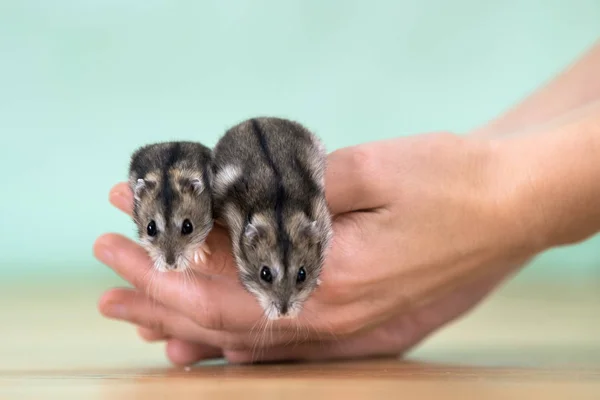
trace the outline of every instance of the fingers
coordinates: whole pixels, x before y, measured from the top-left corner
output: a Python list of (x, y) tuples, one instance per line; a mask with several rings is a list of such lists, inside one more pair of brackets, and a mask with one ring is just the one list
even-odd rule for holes
[(133, 195), (127, 183), (121, 182), (114, 186), (111, 190), (109, 194), (109, 200), (111, 204), (125, 213), (131, 215), (133, 211)]
[(385, 212), (371, 213), (349, 213), (338, 217), (334, 225), (334, 234), (321, 276), (322, 283), (309, 300), (316, 300), (321, 304), (334, 304), (338, 306), (346, 305), (362, 296), (362, 291), (367, 291), (371, 288), (370, 283), (379, 277), (375, 274), (382, 269), (378, 265), (383, 256), (390, 253), (389, 243), (382, 241), (380, 233), (386, 217)]
[(299, 338), (308, 337), (297, 332), (284, 332), (270, 331), (264, 320), (254, 324), (244, 332), (232, 332), (206, 329), (177, 312), (157, 303), (135, 290), (123, 288), (111, 289), (103, 295), (99, 304), (100, 312), (107, 317), (118, 319), (137, 325), (139, 333), (145, 340), (152, 341), (174, 338), (196, 343), (202, 343), (215, 348), (236, 349), (258, 349), (266, 346), (279, 345)]
[(145, 340), (150, 342), (169, 339), (166, 343), (166, 351), (167, 357), (174, 365), (181, 366), (187, 366), (195, 364), (201, 361), (210, 359), (221, 358), (223, 354), (221, 349), (208, 345), (200, 343), (184, 341), (184, 340), (170, 338), (166, 335), (151, 329), (139, 325), (138, 330), (139, 335)]
[(394, 343), (386, 341), (381, 341), (377, 339), (377, 332), (373, 332), (359, 337), (344, 339), (340, 341), (316, 341), (300, 344), (286, 345), (261, 349), (261, 352), (253, 352), (245, 350), (226, 350), (222, 353), (226, 359), (232, 363), (270, 362), (279, 361), (314, 361), (359, 358), (368, 356), (370, 357), (387, 355), (399, 353), (398, 346)]
[(199, 343), (188, 342), (177, 339), (172, 339), (167, 342), (166, 351), (168, 359), (174, 364), (180, 366), (189, 366), (204, 360), (220, 358), (222, 357), (222, 352), (220, 349)]
[[(450, 294), (439, 299), (435, 302), (416, 309), (409, 313), (399, 315), (369, 332), (359, 335), (338, 340), (321, 340), (304, 343), (292, 342), (277, 346), (262, 348), (259, 352), (246, 349), (236, 350), (224, 350), (223, 355), (230, 363), (242, 363), (280, 361), (316, 361), (380, 356), (399, 355), (416, 345), (441, 326), (471, 309), (504, 280), (509, 272), (504, 270), (494, 272), (477, 280)], [(186, 349), (186, 361), (196, 362), (202, 359), (203, 347), (192, 343), (179, 342), (180, 349)]]
[(216, 338), (214, 332), (205, 332), (192, 321), (184, 317), (180, 314), (176, 314), (162, 305), (149, 301), (146, 297), (131, 289), (122, 288), (109, 291), (102, 296), (99, 303), (99, 310), (106, 317), (128, 321), (141, 327), (139, 333), (147, 340), (153, 341), (171, 336), (175, 336), (189, 340), (203, 339), (207, 340)]
[(137, 330), (140, 336), (145, 340), (151, 342), (162, 340), (167, 340), (166, 345), (166, 354), (168, 359), (176, 366), (190, 366), (199, 362), (212, 359), (223, 358), (223, 354), (222, 349), (201, 343), (184, 341), (179, 339), (171, 338), (161, 333), (145, 327), (139, 326)]
[(209, 279), (200, 276), (193, 279), (185, 278), (183, 273), (158, 273), (153, 267), (146, 252), (137, 244), (121, 235), (109, 234), (99, 238), (95, 244), (94, 251), (96, 257), (111, 268), (119, 275), (141, 291), (151, 296), (160, 303), (185, 315), (201, 326), (208, 329), (223, 330), (246, 330), (262, 317), (262, 310), (253, 296), (246, 292), (238, 281), (221, 277), (213, 277)]
[(224, 351), (224, 358), (233, 363), (246, 363), (260, 361), (278, 361), (285, 360), (310, 361), (344, 359), (391, 355), (398, 355), (408, 350), (416, 345), (437, 329), (462, 315), (472, 309), (478, 304), (511, 273), (522, 264), (517, 264), (508, 270), (500, 269), (491, 272), (453, 291), (431, 303), (424, 305), (404, 314), (397, 315), (373, 330), (366, 333), (338, 340), (322, 341), (313, 341), (308, 343), (280, 346), (264, 349), (258, 354), (243, 350), (234, 350)]
[(335, 215), (353, 211), (368, 210), (385, 206), (388, 200), (383, 190), (377, 183), (385, 178), (386, 171), (382, 167), (379, 155), (369, 143), (363, 145), (343, 148), (330, 153), (327, 159), (327, 165), (325, 175), (325, 187), (326, 197), (331, 213)]
[(165, 340), (169, 338), (169, 336), (162, 332), (142, 326), (138, 326), (137, 329), (138, 335), (144, 339), (145, 341), (152, 342), (163, 340)]
[(117, 288), (108, 291), (100, 298), (99, 309), (104, 316), (129, 322), (138, 326), (138, 331), (145, 340), (153, 341), (174, 338), (191, 342), (199, 342), (214, 348), (222, 347), (231, 348), (248, 348), (250, 340), (247, 334), (236, 334), (203, 328), (190, 319), (181, 314), (153, 301), (135, 290), (124, 288)]

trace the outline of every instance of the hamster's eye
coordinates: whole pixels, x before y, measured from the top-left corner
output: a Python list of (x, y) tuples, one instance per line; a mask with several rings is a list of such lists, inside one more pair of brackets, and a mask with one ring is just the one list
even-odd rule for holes
[(301, 283), (305, 281), (306, 279), (306, 272), (304, 268), (305, 267), (301, 267), (298, 271), (297, 278), (297, 283)]
[(154, 237), (157, 233), (156, 224), (154, 220), (151, 220), (149, 224), (147, 226), (147, 234), (152, 237)]
[(183, 222), (181, 230), (181, 232), (183, 235), (187, 235), (193, 232), (193, 228), (192, 223), (188, 220), (190, 219), (185, 219)]
[(272, 281), (272, 276), (270, 268), (266, 266), (263, 266), (260, 272), (260, 276), (262, 280), (268, 283), (271, 283)]

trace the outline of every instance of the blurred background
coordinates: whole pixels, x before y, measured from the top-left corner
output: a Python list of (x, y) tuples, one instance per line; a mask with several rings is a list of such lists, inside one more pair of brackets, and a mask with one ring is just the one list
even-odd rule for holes
[[(134, 223), (107, 203), (110, 186), (127, 178), (128, 157), (136, 147), (149, 142), (176, 139), (199, 140), (212, 147), (227, 127), (254, 115), (276, 115), (300, 120), (324, 139), (329, 150), (357, 143), (436, 130), (466, 132), (493, 118), (564, 69), (600, 37), (600, 2), (596, 0), (530, 0), (522, 1), (436, 0), (412, 1), (272, 0), (134, 1), (100, 0), (0, 1), (0, 169), (2, 173), (0, 204), (0, 284), (26, 279), (30, 282), (114, 279), (113, 273), (92, 257), (92, 244), (99, 235), (113, 230), (134, 237)], [(517, 278), (533, 280), (600, 279), (600, 237), (586, 243), (545, 253)]]

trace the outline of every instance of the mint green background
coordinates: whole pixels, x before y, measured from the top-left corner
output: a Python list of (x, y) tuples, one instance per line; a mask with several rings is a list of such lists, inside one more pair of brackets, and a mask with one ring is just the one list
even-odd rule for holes
[[(49, 276), (104, 276), (110, 272), (91, 257), (94, 238), (109, 230), (133, 235), (133, 223), (107, 203), (108, 188), (125, 178), (129, 153), (138, 145), (156, 140), (193, 139), (212, 145), (225, 128), (242, 119), (259, 114), (279, 115), (299, 119), (323, 137), (329, 150), (361, 142), (440, 129), (464, 132), (497, 115), (568, 65), (600, 37), (600, 1), (518, 1), (440, 0), (348, 1), (298, 0), (180, 1), (56, 0), (52, 1), (0, 0), (0, 194), (0, 279), (25, 276), (42, 281)], [(537, 279), (600, 276), (600, 241), (597, 237), (583, 244), (550, 252), (537, 259), (524, 275)]]

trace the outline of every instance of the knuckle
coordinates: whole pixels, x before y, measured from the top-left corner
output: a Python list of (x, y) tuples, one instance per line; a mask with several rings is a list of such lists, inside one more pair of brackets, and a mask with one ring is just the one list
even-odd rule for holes
[(137, 330), (139, 336), (144, 340), (150, 342), (163, 338), (164, 338), (164, 335), (160, 332), (155, 331), (144, 326), (140, 325)]
[(154, 319), (149, 320), (145, 327), (149, 328), (152, 331), (154, 335), (159, 336), (163, 336), (167, 334), (166, 327), (166, 326), (162, 320), (158, 318), (154, 318)]
[(348, 151), (349, 165), (350, 169), (356, 173), (358, 178), (366, 178), (376, 171), (379, 163), (379, 158), (367, 145), (360, 145), (350, 148)]

